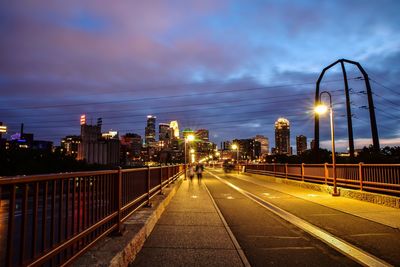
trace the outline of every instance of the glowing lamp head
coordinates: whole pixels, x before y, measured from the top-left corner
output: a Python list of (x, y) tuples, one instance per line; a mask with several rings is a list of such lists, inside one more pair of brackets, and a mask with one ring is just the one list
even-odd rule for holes
[(194, 141), (195, 138), (194, 135), (189, 135), (186, 137), (187, 141), (190, 141), (188, 142), (193, 141)]
[(326, 113), (328, 111), (328, 107), (327, 106), (323, 104), (320, 104), (316, 106), (314, 110), (317, 114), (321, 115)]
[(191, 149), (190, 152), (191, 153), (193, 154), (195, 151), (194, 149)]
[(239, 147), (235, 144), (233, 144), (232, 147), (233, 150), (235, 150)]

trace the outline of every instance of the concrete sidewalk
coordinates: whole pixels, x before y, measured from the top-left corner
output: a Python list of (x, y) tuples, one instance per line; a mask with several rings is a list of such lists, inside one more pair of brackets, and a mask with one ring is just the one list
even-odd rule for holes
[(153, 231), (148, 238), (139, 254), (131, 266), (243, 266), (246, 261), (240, 248), (220, 214), (209, 194), (204, 184), (196, 179), (192, 181), (188, 180), (184, 181), (174, 197), (157, 223)]
[[(297, 186), (277, 182), (273, 182), (284, 178), (278, 178), (255, 174), (233, 174), (238, 178), (255, 183), (262, 186), (287, 194), (300, 198), (328, 207), (366, 219), (391, 227), (400, 229), (400, 209), (388, 207), (364, 201), (357, 200), (344, 197), (334, 197), (326, 192), (313, 190)], [(220, 174), (224, 173), (221, 171), (216, 171)]]

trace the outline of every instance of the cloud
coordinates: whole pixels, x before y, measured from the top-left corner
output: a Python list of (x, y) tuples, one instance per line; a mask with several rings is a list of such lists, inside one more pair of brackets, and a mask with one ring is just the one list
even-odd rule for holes
[[(50, 136), (62, 136), (75, 127), (75, 120), (82, 112), (103, 117), (106, 125), (115, 129), (143, 132), (146, 113), (157, 113), (159, 121), (177, 119), (188, 127), (208, 127), (215, 132), (210, 134), (218, 137), (217, 142), (227, 139), (251, 137), (256, 134), (262, 134), (274, 139), (273, 124), (278, 116), (287, 116), (292, 123), (292, 145), (297, 134), (313, 135), (313, 116), (309, 112), (313, 104), (315, 83), (322, 68), (341, 57), (360, 61), (374, 79), (396, 89), (397, 78), (400, 73), (399, 64), (400, 22), (396, 12), (399, 8), (399, 2), (389, 1), (383, 6), (379, 1), (365, 2), (355, 1), (338, 2), (314, 1), (256, 1), (251, 4), (239, 1), (143, 1), (139, 3), (126, 1), (110, 4), (106, 1), (48, 1), (0, 3), (0, 33), (8, 38), (0, 39), (0, 100), (7, 123), (17, 125), (22, 121), (31, 125), (31, 129), (44, 137), (49, 130), (43, 126), (53, 126)], [(365, 97), (355, 94), (364, 89), (362, 82), (353, 81), (350, 86), (354, 89), (352, 111), (358, 117), (353, 120), (356, 138), (366, 138), (369, 134), (368, 113), (359, 107), (365, 105)], [(394, 108), (385, 110), (389, 115), (377, 110), (378, 124), (382, 138), (392, 137), (396, 127), (388, 127), (386, 120), (392, 125), (399, 112), (380, 96), (373, 96), (378, 108), (389, 106)], [(339, 140), (347, 136), (343, 91), (334, 93), (337, 133)], [(334, 91), (344, 89), (339, 70), (335, 69), (326, 74), (324, 81), (339, 80), (322, 84), (321, 89)], [(192, 93), (200, 95), (97, 105), (83, 104), (102, 101), (118, 101), (126, 99), (142, 99), (151, 97), (188, 95)], [(400, 101), (398, 96), (373, 83), (373, 91), (395, 102)], [(51, 104), (79, 104), (83, 105), (31, 110), (22, 107)], [(329, 136), (328, 122), (321, 121), (321, 136)], [(221, 94), (208, 94), (206, 92), (240, 90)], [(359, 74), (348, 67), (353, 77)], [(256, 127), (234, 127), (243, 124)]]

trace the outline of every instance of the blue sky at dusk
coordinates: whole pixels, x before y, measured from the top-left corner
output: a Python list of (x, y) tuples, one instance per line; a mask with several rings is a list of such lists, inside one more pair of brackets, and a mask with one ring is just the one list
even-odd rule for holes
[[(0, 9), (0, 120), (9, 127), (8, 136), (19, 131), (19, 123), (24, 122), (26, 132), (35, 133), (35, 139), (51, 140), (58, 144), (64, 135), (79, 134), (79, 114), (85, 114), (95, 122), (97, 117), (103, 117), (103, 130), (117, 129), (120, 133), (135, 132), (143, 136), (147, 113), (157, 115), (157, 123), (178, 120), (181, 128), (208, 128), (211, 140), (217, 143), (236, 138), (249, 138), (259, 134), (267, 136), (274, 147), (274, 122), (279, 116), (287, 117), (291, 123), (292, 146), (295, 147), (295, 136), (302, 134), (312, 140), (314, 123), (312, 111), (316, 81), (322, 69), (338, 59), (344, 58), (360, 62), (370, 76), (381, 145), (400, 145), (399, 107), (400, 47), (400, 2), (387, 0), (377, 1), (163, 1), (51, 1), (1, 1)], [(364, 84), (362, 80), (356, 78), (362, 75), (352, 66), (346, 64), (351, 92), (354, 132), (357, 148), (372, 143)], [(347, 126), (345, 118), (344, 89), (340, 66), (336, 66), (325, 75), (321, 88), (332, 92), (335, 112), (338, 147), (343, 151), (347, 145)], [(321, 136), (323, 146), (328, 147), (330, 139), (328, 117), (321, 120)]]

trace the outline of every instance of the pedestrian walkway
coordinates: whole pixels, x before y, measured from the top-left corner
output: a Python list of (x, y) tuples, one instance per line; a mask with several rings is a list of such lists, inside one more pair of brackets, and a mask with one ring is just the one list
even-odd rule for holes
[(192, 181), (188, 180), (184, 181), (158, 222), (135, 260), (131, 265), (134, 266), (244, 266), (243, 262), (240, 256), (242, 253), (230, 231), (225, 226), (224, 222), (219, 213), (204, 184), (196, 179)]
[(331, 208), (347, 213), (372, 221), (395, 228), (400, 228), (400, 209), (392, 208), (368, 202), (342, 197), (333, 197), (330, 194), (296, 186), (280, 183), (270, 182), (265, 179), (265, 176), (256, 174), (249, 174), (234, 175), (237, 177), (269, 188), (277, 191), (297, 197)]

